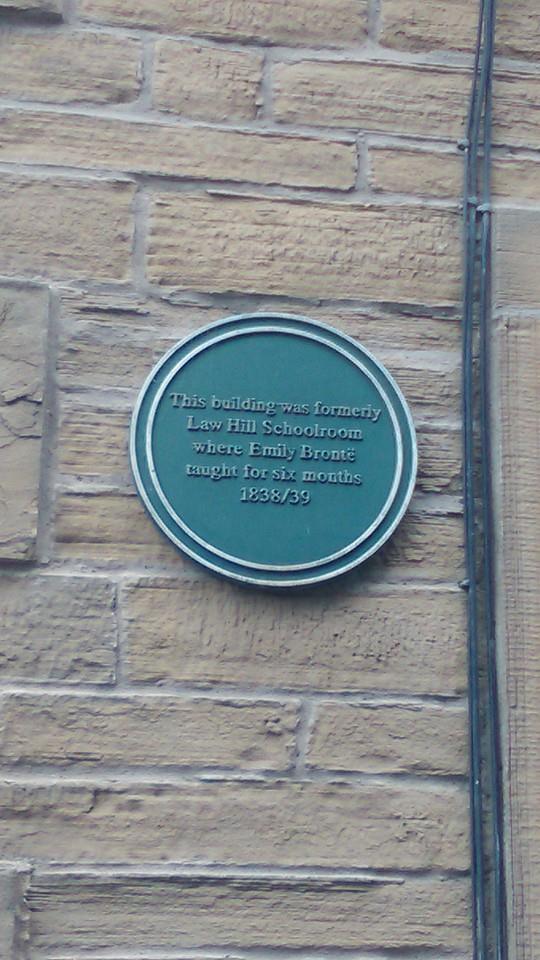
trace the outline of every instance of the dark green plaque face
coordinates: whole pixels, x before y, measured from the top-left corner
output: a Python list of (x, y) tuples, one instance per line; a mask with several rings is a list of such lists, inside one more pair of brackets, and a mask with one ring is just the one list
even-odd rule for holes
[(267, 586), (294, 586), (327, 580), (363, 562), (389, 538), (405, 511), (413, 489), (416, 469), (415, 429), (403, 397), (388, 373), (359, 344), (329, 327), (288, 315), (257, 314), (234, 317), (203, 329), (175, 347), (159, 363), (144, 386), (133, 417), (131, 441), (132, 464), (138, 489), (154, 520), (175, 544), (207, 567), (235, 579)]

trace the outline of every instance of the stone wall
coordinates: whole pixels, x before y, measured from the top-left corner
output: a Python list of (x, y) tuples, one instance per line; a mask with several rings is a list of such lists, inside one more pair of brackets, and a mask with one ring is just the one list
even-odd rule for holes
[(511, 956), (517, 960), (532, 960), (540, 951), (540, 823), (538, 797), (540, 782), (540, 604), (538, 586), (540, 579), (540, 508), (538, 498), (538, 479), (540, 472), (540, 288), (537, 255), (540, 232), (540, 211), (515, 204), (498, 211), (496, 221), (497, 250), (493, 350), (493, 429), (496, 439), (494, 472), (498, 497), (496, 530), (498, 551), (497, 581), (500, 587), (497, 613), (502, 702), (501, 731), (505, 757), (506, 851), (509, 898)]
[[(333, 956), (349, 950), (355, 958), (470, 958), (466, 681), (460, 438), (461, 152), (477, 11), (468, 0), (75, 0), (0, 0), (0, 439), (0, 619), (2, 814), (0, 953), (10, 960), (159, 960)], [(215, 579), (181, 555), (155, 528), (135, 493), (127, 458), (127, 430), (135, 397), (153, 363), (169, 346), (198, 326), (234, 313), (272, 309), (303, 314), (335, 325), (371, 348), (396, 376), (412, 407), (421, 449), (418, 486), (408, 515), (385, 549), (361, 569), (332, 585), (290, 596), (246, 590)], [(496, 98), (495, 189), (502, 205), (540, 201), (540, 17), (535, 0), (501, 0)]]

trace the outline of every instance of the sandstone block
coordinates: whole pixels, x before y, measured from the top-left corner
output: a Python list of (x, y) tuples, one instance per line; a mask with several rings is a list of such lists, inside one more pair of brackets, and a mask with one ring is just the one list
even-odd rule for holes
[(16, 679), (47, 681), (109, 683), (114, 679), (115, 667), (116, 629), (114, 609), (115, 599), (113, 588), (103, 579), (56, 577), (12, 577), (5, 575), (0, 580), (0, 675), (3, 680)]
[(461, 136), (466, 109), (470, 80), (468, 73), (441, 67), (429, 67), (392, 64), (304, 60), (296, 63), (280, 63), (274, 69), (274, 110), (276, 119), (280, 121), (412, 135), (455, 139)]
[(0, 160), (31, 164), (38, 162), (54, 166), (73, 166), (87, 169), (125, 171), (182, 178), (222, 180), (350, 190), (354, 185), (356, 174), (356, 150), (354, 144), (305, 136), (264, 134), (162, 123), (147, 123), (126, 119), (98, 118), (85, 115), (5, 111), (0, 116)]
[(87, 31), (72, 33), (63, 32), (19, 30), (0, 34), (0, 95), (7, 98), (65, 103), (72, 101), (89, 101), (95, 103), (119, 103), (137, 98), (140, 86), (139, 66), (141, 57), (141, 43), (132, 39)]
[(538, 54), (538, 47), (540, 40), (540, 12), (534, 0), (501, 0), (497, 6), (496, 41), (496, 52), (510, 57), (535, 60)]
[(2, 286), (0, 290), (0, 444), (2, 468), (0, 474), (0, 560), (27, 561), (35, 555), (37, 533), (42, 423), (42, 409), (44, 382), (44, 359), (48, 320), (48, 294), (40, 289), (24, 290)]
[(417, 434), (419, 463), (417, 484), (420, 490), (428, 493), (441, 492), (453, 494), (460, 493), (462, 484), (462, 440), (460, 432), (427, 427), (420, 428)]
[[(148, 299), (120, 289), (108, 293), (73, 290), (66, 286), (60, 289), (60, 328), (57, 367), (57, 376), (62, 389), (69, 394), (90, 388), (106, 389), (113, 388), (115, 392), (103, 404), (103, 412), (111, 414), (118, 410), (132, 410), (137, 394), (155, 362), (176, 342), (201, 326), (223, 318), (227, 311), (218, 307), (197, 306), (187, 303), (168, 303), (164, 300)], [(429, 326), (424, 330), (427, 337), (430, 330)]]
[[(381, 11), (381, 43), (394, 48), (416, 51), (441, 48), (472, 52), (474, 48), (478, 10), (466, 0), (455, 0), (450, 6), (441, 0), (383, 0)], [(501, 0), (497, 5), (496, 45), (497, 53), (508, 56), (515, 56), (521, 59), (535, 58), (540, 40), (540, 15), (537, 5), (529, 0)]]
[[(373, 190), (422, 196), (461, 198), (463, 191), (463, 156), (457, 152), (434, 152), (427, 150), (417, 150), (374, 147), (370, 147), (370, 182)], [(493, 162), (493, 191), (495, 196), (539, 200), (540, 196), (540, 166), (538, 161), (509, 155), (496, 157)]]
[(188, 289), (222, 292), (228, 291), (346, 299), (365, 298), (386, 301), (445, 303), (458, 300), (461, 282), (460, 217), (452, 211), (400, 206), (395, 207), (319, 202), (298, 202), (256, 197), (221, 195), (202, 196), (163, 194), (155, 197), (151, 219), (147, 274), (152, 282)]
[(377, 579), (381, 579), (380, 567), (385, 567), (384, 577), (392, 581), (399, 579), (416, 578), (456, 584), (464, 577), (464, 538), (462, 517), (453, 515), (433, 514), (411, 509), (405, 516), (396, 532), (393, 536), (371, 562), (371, 568)]
[[(363, 586), (355, 592), (328, 588), (309, 591), (294, 597), (246, 592), (234, 586), (207, 580), (193, 583), (139, 581), (125, 587), (121, 597), (126, 646), (126, 671), (133, 681), (159, 681), (165, 679), (191, 683), (220, 683), (271, 686), (295, 689), (403, 691), (451, 695), (466, 689), (464, 604), (462, 594), (423, 589), (370, 594)], [(159, 637), (155, 637), (155, 621), (160, 623)]]
[(61, 473), (87, 478), (111, 479), (116, 478), (125, 483), (131, 483), (128, 447), (129, 429), (131, 417), (129, 410), (116, 410), (106, 406), (96, 407), (64, 404), (59, 429), (59, 469)]
[(153, 104), (156, 108), (190, 117), (219, 121), (241, 119), (253, 119), (262, 100), (259, 91), (262, 75), (262, 54), (219, 47), (198, 46), (194, 44), (165, 39), (156, 43)]
[(210, 767), (221, 766), (251, 769), (285, 769), (290, 765), (297, 719), (295, 710), (291, 704), (263, 702), (219, 702), (211, 699), (188, 700), (169, 697), (93, 697), (20, 694), (6, 697), (3, 702), (0, 723), (0, 751), (6, 762), (106, 765), (115, 764), (155, 767), (168, 765)]
[(540, 146), (540, 126), (538, 118), (540, 103), (540, 76), (517, 70), (499, 72), (495, 75), (493, 89), (494, 110), (493, 114), (494, 132), (494, 139), (497, 144), (511, 144), (520, 145), (526, 148)]
[(308, 750), (308, 766), (336, 770), (355, 770), (368, 773), (392, 773), (401, 772), (446, 775), (465, 774), (467, 767), (467, 715), (465, 710), (438, 706), (356, 705), (327, 702), (318, 707)]
[[(153, 341), (157, 336), (161, 343), (174, 342), (180, 337), (196, 331), (199, 327), (224, 317), (225, 307), (193, 303), (188, 295), (176, 294), (170, 301), (149, 299), (119, 289), (112, 292), (77, 290), (66, 286), (59, 289), (62, 317), (66, 331), (76, 331), (88, 323), (96, 334), (99, 329), (115, 328), (115, 336), (125, 339), (126, 327), (131, 339), (141, 336)], [(452, 310), (413, 311), (409, 306), (402, 309), (393, 304), (387, 309), (381, 306), (360, 307), (345, 303), (326, 305), (311, 303), (307, 311), (312, 318), (334, 326), (365, 344), (372, 352), (394, 351), (394, 356), (402, 355), (403, 350), (416, 352), (425, 350), (460, 354), (461, 334), (459, 321)], [(282, 309), (289, 314), (299, 310), (297, 301), (284, 299)], [(269, 308), (257, 302), (254, 312)]]
[(403, 351), (381, 349), (378, 353), (379, 357), (396, 379), (402, 390), (411, 408), (416, 423), (453, 421), (457, 424), (460, 418), (461, 406), (461, 372), (459, 355), (454, 351), (436, 353), (425, 351), (410, 352), (405, 355)]
[(303, 867), (405, 869), (468, 869), (467, 787), (422, 787), (286, 782), (262, 783), (205, 781), (172, 786), (91, 786), (14, 784), (0, 788), (1, 833), (4, 855), (43, 861), (90, 863), (182, 863)]
[(80, 7), (81, 15), (89, 19), (131, 27), (138, 26), (148, 27), (167, 33), (185, 34), (223, 39), (248, 40), (289, 45), (321, 44), (325, 46), (348, 46), (364, 39), (367, 29), (367, 0), (291, 0), (285, 5), (267, 0), (233, 0), (224, 8), (220, 0), (198, 0), (197, 4), (189, 0), (132, 0), (128, 9), (122, 0), (82, 0)]
[(25, 894), (29, 877), (28, 872), (5, 865), (0, 868), (0, 948), (2, 957), (6, 960), (17, 960), (26, 953), (27, 939), (27, 932), (26, 925), (28, 917), (25, 901)]
[[(466, 70), (412, 65), (304, 60), (296, 63), (280, 63), (274, 70), (274, 115), (280, 121), (380, 132), (456, 140), (463, 136), (469, 94), (470, 76)], [(517, 69), (497, 72), (494, 83), (494, 136), (496, 143), (521, 145), (528, 147), (540, 145), (540, 124), (538, 119), (540, 100), (540, 76)]]
[(382, 44), (394, 48), (416, 51), (441, 48), (474, 51), (478, 13), (476, 7), (465, 0), (457, 0), (449, 5), (440, 0), (383, 0), (381, 7), (381, 19), (380, 40)]
[(63, 4), (62, 0), (0, 0), (0, 18), (4, 12), (5, 14), (16, 13), (42, 19), (61, 20), (63, 11)]
[(514, 156), (510, 153), (506, 156), (500, 156), (493, 162), (493, 191), (496, 196), (540, 200), (540, 165), (537, 161)]
[(540, 925), (537, 907), (540, 896), (540, 820), (537, 799), (540, 780), (540, 726), (537, 705), (540, 692), (539, 646), (540, 642), (540, 612), (538, 538), (540, 534), (540, 513), (538, 505), (538, 478), (540, 462), (540, 441), (538, 427), (540, 412), (539, 394), (540, 342), (538, 315), (521, 311), (519, 315), (502, 317), (494, 333), (494, 379), (493, 402), (497, 445), (496, 480), (500, 505), (499, 514), (498, 562), (500, 607), (498, 615), (498, 640), (505, 648), (504, 705), (506, 723), (501, 730), (507, 763), (507, 774), (505, 778), (506, 810), (510, 857), (508, 878), (515, 892), (511, 906), (512, 948), (516, 956), (535, 956), (540, 948)]
[[(122, 288), (107, 292), (83, 289), (73, 289), (68, 286), (59, 287), (61, 312), (65, 325), (75, 329), (81, 324), (87, 322), (104, 327), (128, 328), (130, 332), (144, 331), (149, 335), (158, 332), (178, 337), (194, 331), (204, 324), (223, 318), (223, 308), (206, 304), (193, 304), (188, 297), (184, 302), (179, 296), (170, 301), (146, 297)], [(432, 325), (437, 329), (444, 325), (435, 323)]]
[[(400, 308), (393, 304), (388, 308), (372, 305), (363, 308), (348, 304), (326, 306), (309, 305), (309, 316), (336, 327), (362, 343), (377, 355), (384, 352), (388, 363), (394, 362), (405, 349), (417, 356), (425, 350), (457, 354), (460, 347), (460, 325), (453, 317), (453, 311), (432, 309), (423, 316), (421, 311), (416, 312), (409, 307)], [(294, 312), (294, 300), (285, 308), (290, 312)], [(398, 343), (400, 350), (395, 349)]]
[(59, 558), (74, 559), (104, 567), (126, 564), (142, 567), (158, 565), (177, 572), (187, 569), (192, 570), (194, 565), (161, 532), (146, 511), (133, 489), (133, 495), (128, 496), (117, 493), (83, 494), (60, 494), (57, 500), (56, 521), (56, 551)]
[(540, 307), (540, 276), (537, 266), (537, 251), (540, 240), (540, 212), (536, 210), (516, 209), (499, 209), (495, 216), (494, 242), (495, 250), (495, 300), (500, 305), (531, 306)]
[(255, 879), (202, 876), (159, 878), (130, 877), (50, 876), (35, 873), (27, 898), (33, 954), (37, 959), (71, 953), (81, 945), (86, 951), (132, 949), (171, 952), (189, 948), (255, 948), (389, 950), (429, 948), (449, 953), (470, 950), (470, 881), (466, 879), (408, 879), (398, 882), (379, 880), (311, 880)]
[(447, 197), (461, 199), (463, 193), (464, 171), (464, 158), (457, 150), (450, 152), (436, 152), (429, 150), (400, 149), (371, 146), (369, 152), (369, 178), (371, 187), (377, 192), (385, 192), (433, 197)]
[[(129, 275), (132, 234), (131, 205), (134, 193), (132, 184), (125, 181), (46, 180), (35, 178), (5, 176), (0, 179), (0, 212), (3, 228), (3, 269), (6, 274), (30, 277), (91, 277), (104, 280), (124, 280)], [(39, 216), (39, 231), (35, 221)]]
[(157, 341), (149, 335), (149, 330), (142, 334), (136, 330), (131, 330), (127, 338), (125, 325), (82, 320), (74, 326), (66, 324), (61, 332), (57, 371), (60, 385), (69, 392), (84, 387), (112, 387), (131, 391), (134, 399), (135, 391), (139, 390), (159, 355), (163, 353), (164, 340)]

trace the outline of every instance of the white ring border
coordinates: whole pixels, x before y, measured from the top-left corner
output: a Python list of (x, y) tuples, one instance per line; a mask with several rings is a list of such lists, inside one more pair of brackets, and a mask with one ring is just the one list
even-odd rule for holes
[[(139, 393), (134, 409), (130, 429), (129, 448), (131, 465), (138, 492), (153, 520), (171, 542), (192, 559), (213, 572), (237, 582), (275, 589), (305, 587), (336, 578), (358, 566), (374, 554), (391, 536), (401, 521), (409, 505), (415, 487), (418, 465), (418, 454), (415, 428), (409, 408), (401, 390), (392, 376), (363, 345), (330, 325), (301, 315), (262, 312), (233, 315), (208, 324), (179, 341), (164, 354), (147, 377)], [(411, 467), (409, 484), (403, 498), (402, 506), (387, 531), (369, 550), (342, 567), (317, 576), (293, 580), (265, 580), (260, 577), (251, 577), (225, 569), (202, 557), (176, 537), (163, 521), (149, 500), (138, 466), (136, 448), (136, 435), (140, 410), (147, 391), (161, 368), (176, 351), (189, 341), (211, 330), (238, 321), (279, 319), (308, 324), (350, 343), (352, 347), (364, 353), (383, 374), (394, 390), (400, 402), (410, 431), (411, 441)]]
[[(374, 376), (361, 362), (345, 350), (314, 333), (301, 330), (297, 331), (284, 327), (274, 326), (262, 327), (245, 327), (245, 328), (228, 332), (207, 341), (189, 353), (172, 369), (158, 389), (149, 413), (146, 431), (146, 455), (150, 474), (155, 491), (163, 505), (176, 524), (193, 540), (198, 543), (214, 555), (243, 567), (271, 572), (283, 572), (312, 569), (334, 561), (355, 549), (370, 536), (382, 522), (391, 508), (397, 494), (403, 471), (403, 445), (398, 421), (389, 398)], [(182, 368), (206, 350), (225, 341), (246, 335), (276, 333), (303, 338), (319, 343), (341, 355), (361, 371), (374, 386), (389, 413), (393, 429), (396, 455), (396, 463), (392, 482), (388, 496), (378, 514), (367, 529), (354, 541), (332, 554), (316, 560), (303, 563), (283, 565), (258, 563), (226, 553), (196, 534), (181, 518), (176, 512), (167, 497), (159, 481), (153, 454), (153, 430), (156, 413), (163, 396), (171, 381)]]

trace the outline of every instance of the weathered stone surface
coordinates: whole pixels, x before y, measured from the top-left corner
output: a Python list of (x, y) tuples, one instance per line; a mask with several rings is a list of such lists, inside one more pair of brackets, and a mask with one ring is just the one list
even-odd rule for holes
[[(193, 303), (188, 295), (175, 294), (170, 301), (150, 299), (122, 290), (104, 292), (72, 289), (68, 286), (60, 288), (61, 310), (65, 328), (76, 331), (85, 323), (92, 324), (93, 331), (110, 328), (125, 341), (127, 332), (130, 340), (142, 336), (165, 343), (194, 332), (201, 326), (223, 318), (225, 308), (202, 303)], [(403, 351), (451, 351), (457, 356), (461, 348), (461, 333), (459, 319), (452, 310), (415, 311), (409, 307), (400, 309), (393, 305), (388, 309), (378, 306), (360, 307), (348, 304), (320, 305), (312, 302), (306, 308), (310, 317), (337, 327), (347, 334), (358, 339), (374, 352), (394, 350), (394, 355)], [(280, 309), (289, 314), (299, 310), (297, 301), (282, 299)], [(255, 313), (268, 310), (268, 306), (255, 301), (251, 307)]]
[[(538, 479), (540, 467), (540, 436), (538, 427), (540, 415), (540, 322), (537, 315), (526, 316), (522, 312), (519, 317), (503, 317), (494, 334), (494, 379), (492, 396), (497, 456), (495, 479), (498, 498), (498, 635), (499, 649), (504, 652), (502, 723), (506, 775), (504, 779), (506, 825), (508, 833), (508, 882), (512, 890), (510, 940), (513, 955), (522, 960), (536, 956), (540, 949), (540, 812), (538, 802), (540, 779), (540, 722), (538, 708), (540, 693), (540, 611), (538, 539), (540, 535), (540, 513), (538, 493)], [(511, 275), (508, 288), (500, 291), (510, 300), (519, 295), (519, 286)], [(538, 267), (525, 244), (521, 257), (534, 273), (538, 274)], [(531, 278), (527, 281), (529, 294), (536, 295), (536, 307), (540, 306)], [(499, 278), (505, 272), (502, 263), (499, 267)]]
[(499, 209), (495, 216), (494, 242), (495, 250), (495, 300), (500, 305), (532, 306), (536, 308), (540, 305), (540, 273), (537, 266), (537, 252), (540, 241), (540, 212), (536, 210), (516, 209)]
[(149, 27), (167, 33), (187, 34), (225, 39), (260, 41), (264, 43), (297, 44), (303, 45), (320, 43), (325, 46), (346, 46), (361, 41), (365, 36), (367, 29), (367, 0), (291, 0), (285, 5), (269, 0), (231, 0), (225, 8), (220, 0), (198, 0), (197, 4), (189, 0), (132, 0), (128, 9), (122, 0), (82, 0), (80, 7), (81, 15), (89, 19), (131, 27), (138, 26)]
[(156, 283), (216, 292), (232, 291), (309, 297), (364, 298), (388, 301), (444, 303), (457, 301), (461, 284), (460, 217), (452, 211), (401, 206), (394, 207), (318, 202), (304, 202), (224, 195), (203, 196), (163, 194), (155, 197), (151, 219), (148, 253), (148, 277)]
[[(137, 390), (155, 362), (181, 337), (195, 332), (202, 325), (224, 317), (224, 309), (193, 307), (182, 304), (169, 306), (153, 301), (130, 301), (129, 297), (74, 293), (63, 296), (61, 341), (58, 368), (61, 385), (70, 392), (80, 388), (93, 387)], [(441, 419), (447, 422), (459, 407), (459, 324), (452, 320), (410, 316), (405, 313), (372, 315), (345, 308), (323, 308), (311, 306), (308, 314), (314, 319), (329, 323), (361, 341), (367, 348), (375, 352), (404, 386), (409, 401), (421, 419)], [(294, 312), (295, 304), (284, 305), (285, 312)]]
[(47, 101), (66, 103), (72, 101), (88, 101), (96, 103), (117, 103), (133, 99), (138, 95), (140, 84), (139, 67), (141, 55), (141, 43), (133, 39), (86, 31), (71, 33), (63, 32), (18, 30), (0, 34), (0, 96), (24, 100)]
[(464, 160), (463, 155), (456, 150), (451, 152), (435, 152), (431, 150), (421, 150), (371, 146), (369, 152), (369, 184), (375, 191), (433, 197), (444, 197), (460, 199), (463, 193), (463, 170)]
[[(61, 314), (57, 374), (59, 382), (63, 389), (70, 392), (88, 388), (111, 388), (127, 391), (123, 400), (124, 409), (132, 409), (137, 394), (155, 362), (170, 346), (202, 325), (224, 318), (224, 309), (183, 304), (175, 305), (153, 299), (148, 300), (124, 291), (101, 293), (73, 290), (66, 287), (61, 289)], [(122, 403), (121, 395), (116, 392), (116, 399), (105, 404), (110, 412)]]
[(381, 348), (377, 355), (396, 379), (410, 404), (414, 418), (423, 421), (457, 421), (460, 415), (461, 387), (461, 375), (459, 355), (453, 351), (436, 353), (431, 351), (408, 352)]
[[(274, 111), (277, 120), (289, 122), (418, 136), (435, 137), (454, 140), (463, 136), (470, 82), (470, 72), (460, 69), (414, 65), (304, 60), (299, 62), (277, 64), (274, 74), (275, 82)], [(497, 143), (530, 146), (540, 146), (540, 76), (519, 70), (497, 73), (494, 84), (494, 136)]]
[[(0, 212), (3, 234), (2, 268), (5, 274), (32, 277), (74, 277), (119, 280), (126, 279), (129, 273), (132, 236), (132, 213), (133, 185), (126, 181), (50, 180), (26, 177), (5, 176), (0, 179)], [(35, 226), (39, 216), (39, 230)]]
[(153, 103), (158, 109), (175, 112), (184, 116), (219, 121), (238, 119), (253, 119), (262, 100), (260, 93), (263, 58), (261, 54), (247, 51), (233, 50), (221, 47), (198, 46), (194, 44), (165, 39), (156, 43), (155, 54)]
[[(182, 337), (208, 323), (223, 318), (223, 307), (192, 303), (190, 298), (175, 297), (170, 300), (147, 298), (131, 290), (119, 289), (106, 291), (82, 289), (73, 289), (68, 285), (59, 287), (59, 294), (62, 318), (66, 326), (77, 327), (85, 321), (106, 328), (110, 326), (117, 330), (122, 328), (131, 335), (141, 330), (149, 336), (156, 333)], [(445, 329), (449, 325), (435, 321), (431, 324), (434, 330)]]
[(18, 13), (31, 17), (57, 20), (61, 19), (63, 10), (63, 4), (62, 0), (0, 0), (0, 18), (3, 13), (9, 14)]
[(520, 58), (533, 60), (537, 59), (540, 40), (540, 12), (534, 0), (499, 0), (497, 7), (496, 40), (496, 49), (497, 53)]
[[(0, 946), (1, 956), (6, 960), (18, 960), (26, 953), (27, 939), (26, 922), (28, 917), (25, 902), (25, 893), (29, 876), (28, 872), (5, 865), (0, 868)], [(13, 859), (19, 859), (18, 855)]]
[(1, 834), (4, 856), (65, 862), (158, 862), (242, 865), (306, 866), (395, 869), (468, 869), (467, 787), (429, 787), (331, 784), (280, 782), (276, 783), (222, 782), (187, 783), (177, 786), (132, 786), (121, 787), (8, 785), (0, 789)]
[[(470, 53), (475, 47), (478, 9), (466, 0), (455, 0), (450, 5), (442, 0), (383, 0), (381, 8), (381, 42), (390, 47), (416, 51), (439, 48), (463, 50)], [(540, 42), (540, 13), (534, 0), (499, 0), (497, 7), (496, 44), (498, 54), (534, 59), (537, 55)]]
[(364, 63), (306, 60), (294, 63), (280, 63), (274, 69), (274, 112), (277, 120), (375, 131), (455, 138), (461, 136), (470, 81), (468, 73), (441, 67), (427, 67), (386, 63)]
[(122, 118), (98, 118), (81, 114), (58, 114), (7, 110), (0, 114), (0, 160), (31, 164), (38, 162), (54, 166), (73, 166), (88, 169), (124, 171), (194, 179), (209, 179), (313, 187), (324, 187), (347, 190), (354, 186), (356, 171), (356, 152), (354, 144), (305, 136), (265, 134), (152, 122), (148, 123)]
[(540, 75), (516, 70), (515, 71), (499, 72), (495, 75), (493, 90), (493, 104), (494, 139), (497, 144), (513, 144), (528, 147), (540, 147), (540, 124), (539, 120), (540, 100)]
[(476, 40), (476, 28), (478, 17), (478, 11), (474, 5), (464, 0), (455, 0), (449, 5), (442, 0), (381, 0), (381, 18), (380, 41), (384, 46), (412, 51), (441, 48), (473, 51)]
[[(355, 592), (319, 588), (294, 597), (256, 593), (247, 596), (242, 589), (210, 580), (190, 583), (139, 581), (125, 587), (120, 600), (125, 629), (127, 674), (134, 681), (174, 680), (191, 683), (221, 683), (321, 690), (401, 690), (452, 695), (465, 690), (464, 601), (459, 593), (419, 590), (371, 594), (360, 588)], [(160, 622), (159, 639), (155, 634), (155, 622)]]
[(135, 392), (141, 387), (167, 341), (151, 337), (151, 331), (138, 332), (121, 325), (83, 321), (72, 328), (66, 327), (61, 334), (59, 354), (57, 361), (57, 370), (59, 382), (63, 388), (70, 391), (86, 387), (112, 387)]
[(0, 580), (0, 676), (2, 680), (15, 679), (46, 681), (109, 683), (114, 679), (116, 654), (115, 591), (104, 579), (48, 576), (24, 578), (4, 576)]
[(297, 716), (292, 704), (256, 701), (222, 702), (211, 699), (194, 700), (156, 697), (93, 697), (21, 694), (4, 697), (0, 722), (0, 753), (6, 762), (101, 765), (116, 764), (154, 767), (171, 765), (208, 767), (219, 766), (253, 769), (286, 769), (291, 762)]
[(417, 433), (419, 463), (417, 485), (420, 490), (430, 493), (437, 492), (454, 493), (460, 493), (462, 484), (462, 440), (461, 433), (457, 431), (423, 427)]
[[(410, 509), (395, 534), (371, 561), (371, 568), (377, 579), (385, 578), (391, 581), (417, 577), (421, 579), (457, 583), (464, 577), (464, 543), (463, 522), (461, 517), (432, 514)], [(379, 567), (386, 567), (384, 578)]]
[[(463, 191), (463, 154), (456, 152), (435, 152), (427, 150), (399, 149), (372, 146), (370, 150), (370, 184), (375, 191), (381, 191), (435, 197), (461, 198)], [(496, 157), (493, 162), (493, 191), (495, 196), (539, 200), (540, 196), (540, 165), (538, 161), (511, 155)]]
[(193, 565), (161, 532), (151, 519), (138, 496), (104, 493), (100, 494), (60, 494), (57, 499), (56, 524), (56, 551), (59, 557), (76, 559), (99, 566), (116, 566), (127, 564), (142, 567), (157, 565), (177, 572), (193, 569)]
[(128, 483), (131, 479), (128, 448), (131, 413), (127, 410), (116, 410), (106, 406), (97, 407), (74, 405), (64, 406), (59, 427), (59, 472), (79, 477), (107, 479), (118, 478)]
[[(113, 388), (128, 391), (130, 401), (133, 392), (139, 389), (156, 361), (177, 342), (180, 326), (173, 336), (165, 336), (156, 322), (156, 329), (131, 329), (127, 339), (125, 326), (116, 324), (112, 315), (109, 323), (82, 320), (73, 326), (67, 325), (62, 333), (57, 369), (61, 385), (70, 392), (85, 387)], [(420, 345), (422, 333), (427, 325), (421, 325), (416, 336), (413, 331), (405, 332), (406, 323), (397, 324), (386, 332), (381, 324), (378, 335), (364, 336), (369, 330), (368, 323), (362, 323), (350, 332), (359, 332), (365, 345), (376, 350), (377, 355), (395, 377), (404, 391), (417, 423), (458, 421), (460, 414), (460, 387), (461, 379), (459, 355), (456, 350), (430, 350), (426, 339), (426, 350), (416, 349), (406, 350), (407, 337)], [(386, 345), (393, 337), (398, 337), (403, 329), (403, 350), (395, 349), (395, 338), (391, 350)], [(339, 318), (331, 317), (343, 329), (347, 329)], [(318, 312), (309, 311), (316, 317)]]
[[(399, 353), (403, 356), (405, 350), (416, 357), (425, 351), (456, 354), (460, 348), (460, 323), (452, 317), (454, 312), (434, 309), (423, 315), (410, 307), (398, 308), (391, 307), (387, 310), (381, 306), (372, 306), (363, 309), (346, 304), (327, 306), (309, 305), (309, 316), (338, 328), (348, 335), (357, 339), (369, 349), (378, 355), (384, 351), (387, 363), (392, 363)], [(286, 307), (287, 312), (294, 312), (295, 306), (292, 300)], [(399, 343), (400, 351), (395, 348)]]
[(449, 775), (467, 773), (467, 710), (437, 706), (356, 705), (327, 702), (319, 705), (308, 749), (308, 766), (335, 770), (354, 770), (370, 773), (394, 773), (398, 772)]
[(540, 200), (540, 164), (537, 160), (514, 156), (510, 153), (506, 156), (496, 157), (493, 162), (493, 191), (496, 196)]
[(49, 295), (45, 288), (36, 286), (21, 287), (4, 284), (0, 288), (1, 301), (0, 306), (1, 361), (0, 396), (1, 403), (7, 405), (15, 404), (20, 398), (41, 403), (43, 388), (43, 371)]
[(423, 947), (451, 951), (470, 949), (470, 883), (468, 879), (441, 880), (408, 878), (401, 882), (374, 880), (301, 880), (201, 877), (141, 878), (117, 877), (51, 876), (35, 874), (28, 895), (32, 947), (36, 958), (64, 955), (82, 946), (87, 950), (151, 949), (175, 952), (184, 948), (214, 947), (268, 947), (298, 949), (394, 949)]
[(0, 473), (0, 560), (26, 561), (34, 557), (37, 534), (42, 423), (42, 405), (44, 385), (44, 360), (48, 318), (48, 294), (43, 290), (26, 290), (2, 286), (0, 290), (0, 446), (2, 467)]

